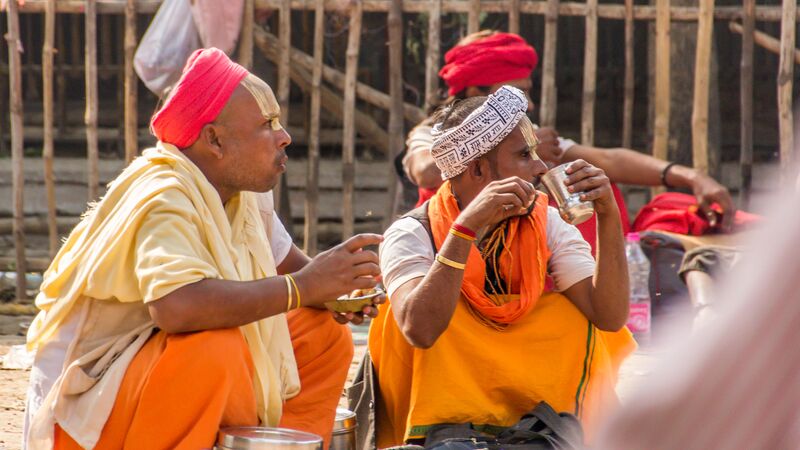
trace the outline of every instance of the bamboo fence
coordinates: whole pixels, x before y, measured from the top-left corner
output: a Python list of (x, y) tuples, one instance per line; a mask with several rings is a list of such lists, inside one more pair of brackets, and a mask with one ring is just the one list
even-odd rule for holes
[[(671, 6), (669, 0), (655, 0), (654, 5), (635, 5), (633, 0), (625, 0), (624, 4), (602, 4), (597, 0), (575, 1), (537, 0), (246, 0), (237, 61), (252, 68), (256, 52), (277, 66), (276, 94), (284, 123), (289, 120), (291, 81), (310, 99), (305, 202), (304, 248), (311, 255), (318, 251), (320, 184), (321, 111), (342, 122), (342, 239), (356, 232), (354, 206), (355, 198), (356, 144), (358, 137), (386, 156), (389, 180), (384, 226), (389, 223), (398, 206), (392, 160), (403, 149), (405, 127), (425, 118), (425, 108), (434, 104), (440, 84), (437, 74), (442, 56), (442, 15), (463, 14), (469, 31), (478, 31), (486, 14), (508, 14), (508, 29), (516, 33), (525, 14), (544, 17), (544, 36), (540, 117), (542, 125), (556, 125), (556, 56), (559, 17), (584, 17), (586, 26), (581, 113), (581, 138), (590, 145), (595, 135), (598, 30), (607, 20), (624, 21), (625, 39), (624, 95), (621, 144), (630, 148), (633, 133), (634, 73), (634, 28), (637, 23), (655, 23), (655, 76), (652, 154), (666, 160), (669, 137), (670, 97), (670, 31), (672, 22), (698, 22), (698, 29), (692, 123), (694, 165), (704, 171), (708, 166), (708, 88), (714, 21), (732, 22), (730, 29), (742, 35), (741, 78), (741, 176), (746, 194), (750, 184), (753, 158), (753, 43), (780, 54), (776, 80), (781, 162), (786, 165), (795, 160), (792, 107), (794, 64), (800, 61), (795, 32), (800, 16), (795, 0), (785, 0), (781, 6), (756, 5), (754, 0), (743, 0), (742, 6), (714, 6), (714, 0), (699, 0), (698, 6)], [(47, 227), (51, 258), (59, 243), (53, 168), (53, 130), (64, 131), (66, 111), (61, 100), (67, 91), (65, 54), (72, 51), (70, 61), (80, 61), (80, 39), (72, 33), (72, 42), (56, 53), (53, 41), (64, 42), (64, 30), (55, 25), (57, 16), (71, 13), (68, 23), (77, 28), (82, 14), (85, 27), (83, 58), (86, 92), (85, 115), (89, 200), (96, 200), (99, 193), (98, 146), (98, 81), (109, 73), (98, 65), (98, 15), (117, 14), (123, 19), (124, 33), (120, 94), (124, 106), (119, 137), (124, 139), (124, 159), (129, 162), (138, 152), (137, 85), (132, 63), (136, 45), (137, 17), (157, 10), (161, 0), (27, 0), (22, 6), (12, 1), (5, 12), (7, 23), (10, 134), (13, 175), (13, 229), (19, 298), (24, 294), (24, 273), (26, 269), (23, 158), (22, 63), (19, 14), (38, 13), (45, 15), (42, 49), (43, 158), (47, 200)], [(425, 66), (424, 96), (420, 106), (404, 101), (403, 58), (403, 14), (425, 13), (428, 18)], [(358, 79), (363, 16), (367, 14), (385, 13), (387, 30), (388, 92), (383, 92)], [(344, 73), (325, 63), (325, 15), (332, 12), (350, 16)], [(292, 10), (314, 13), (313, 55), (292, 46)], [(277, 12), (277, 34), (255, 23), (259, 12)], [(779, 40), (754, 29), (757, 22), (770, 22), (782, 25)], [(285, 175), (275, 192), (277, 210), (289, 196), (277, 192), (288, 189)], [(387, 122), (358, 108), (359, 103), (386, 112)], [(100, 52), (110, 52), (113, 44), (104, 41), (109, 29), (100, 27)]]

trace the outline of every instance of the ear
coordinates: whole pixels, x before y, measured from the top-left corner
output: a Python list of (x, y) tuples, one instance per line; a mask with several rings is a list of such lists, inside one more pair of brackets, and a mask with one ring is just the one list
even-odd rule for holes
[(201, 129), (201, 133), (198, 139), (202, 141), (203, 147), (213, 154), (217, 159), (222, 159), (223, 156), (222, 145), (220, 138), (220, 128), (214, 124), (207, 124)]
[(466, 173), (475, 181), (481, 181), (484, 177), (490, 173), (489, 170), (488, 164), (485, 158), (478, 158), (469, 163)]
[(470, 97), (481, 96), (485, 96), (486, 92), (479, 87), (477, 86), (470, 86), (465, 89), (465, 95), (468, 99)]

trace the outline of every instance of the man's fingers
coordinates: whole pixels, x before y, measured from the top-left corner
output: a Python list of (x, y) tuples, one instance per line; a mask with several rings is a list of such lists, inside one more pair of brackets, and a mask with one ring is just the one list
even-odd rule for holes
[(370, 289), (376, 287), (377, 283), (374, 277), (370, 276), (359, 276), (361, 277), (354, 278), (351, 283), (350, 288), (348, 291), (352, 291), (356, 289)]
[(711, 202), (706, 198), (702, 198), (704, 199), (699, 199), (698, 205), (700, 213), (709, 223), (710, 227), (715, 227), (717, 224), (717, 215), (711, 207)]
[(353, 253), (350, 259), (354, 265), (359, 264), (366, 263), (370, 263), (379, 264), (379, 257), (375, 252), (371, 251), (361, 251)]
[(340, 324), (344, 325), (348, 323), (349, 321), (345, 314), (340, 313), (331, 311), (334, 320)]
[(341, 245), (346, 249), (351, 252), (355, 252), (360, 249), (366, 246), (380, 244), (383, 240), (383, 236), (379, 234), (365, 233), (356, 235), (350, 238)]
[(593, 190), (601, 187), (608, 184), (608, 179), (604, 176), (595, 176), (591, 177), (582, 179), (574, 184), (570, 185), (568, 189), (574, 193), (586, 193)]
[(366, 276), (373, 277), (373, 281), (377, 284), (377, 282), (374, 277), (380, 274), (380, 268), (377, 263), (371, 262), (365, 262), (367, 263), (358, 264), (353, 267), (353, 273), (354, 277), (361, 277)]
[[(604, 174), (603, 170), (593, 166), (587, 165), (580, 168), (577, 168), (572, 171), (569, 176), (565, 178), (564, 183), (567, 186), (572, 186), (578, 183), (582, 180), (587, 179), (592, 177), (596, 177)], [(574, 192), (578, 192), (576, 189)]]
[(362, 314), (369, 317), (374, 318), (378, 316), (378, 310), (376, 307), (367, 305), (369, 306), (364, 306), (362, 309)]

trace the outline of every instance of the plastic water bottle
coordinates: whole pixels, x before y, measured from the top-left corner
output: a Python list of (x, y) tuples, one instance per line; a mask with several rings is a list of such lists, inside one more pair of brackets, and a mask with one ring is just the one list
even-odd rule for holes
[(640, 237), (638, 233), (633, 232), (626, 235), (626, 257), (628, 265), (630, 285), (630, 310), (627, 325), (629, 329), (634, 335), (637, 341), (641, 343), (648, 342), (650, 338), (651, 328), (651, 302), (649, 290), (650, 263), (640, 246)]

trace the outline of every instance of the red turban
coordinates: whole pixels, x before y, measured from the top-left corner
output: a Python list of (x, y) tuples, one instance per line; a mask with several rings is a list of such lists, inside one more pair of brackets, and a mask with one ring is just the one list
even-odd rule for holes
[(438, 74), (449, 87), (449, 95), (455, 95), (470, 86), (487, 86), (505, 81), (529, 77), (538, 62), (538, 56), (534, 48), (518, 35), (507, 33), (498, 33), (464, 45), (458, 45), (447, 52), (445, 56), (445, 65)]
[(183, 74), (173, 90), (169, 98), (158, 112), (151, 119), (151, 131), (160, 141), (172, 144), (181, 149), (187, 148), (197, 140), (203, 126), (215, 120), (240, 82), (249, 73), (246, 69), (232, 61), (223, 51), (214, 48), (196, 50), (189, 58), (183, 70)]

